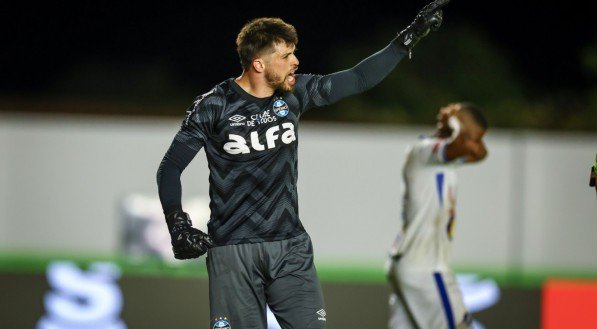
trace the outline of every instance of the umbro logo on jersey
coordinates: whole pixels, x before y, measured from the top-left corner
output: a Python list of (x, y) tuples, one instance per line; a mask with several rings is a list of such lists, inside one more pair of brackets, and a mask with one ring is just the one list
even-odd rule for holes
[(246, 119), (247, 118), (241, 115), (240, 115), (237, 114), (229, 118), (230, 121), (238, 122), (242, 121)]
[(325, 321), (326, 321), (326, 311), (324, 309), (321, 309), (315, 313), (319, 316), (318, 318), (318, 320)]
[[(223, 145), (223, 150), (230, 154), (246, 154), (251, 153), (251, 149), (258, 151), (263, 151), (267, 149), (271, 149), (276, 147), (276, 141), (279, 140), (284, 144), (289, 144), (296, 140), (296, 137), (293, 123), (285, 122), (278, 126), (269, 127), (265, 133), (265, 145), (260, 143), (260, 137), (257, 131), (251, 132), (249, 137), (250, 145), (247, 145), (247, 140), (242, 136), (234, 134), (229, 134), (229, 141)], [(282, 131), (280, 135), (280, 127), (282, 127)]]
[(238, 114), (236, 114), (232, 116), (228, 119), (231, 121), (230, 126), (244, 126), (246, 122), (242, 122), (246, 119), (246, 117)]

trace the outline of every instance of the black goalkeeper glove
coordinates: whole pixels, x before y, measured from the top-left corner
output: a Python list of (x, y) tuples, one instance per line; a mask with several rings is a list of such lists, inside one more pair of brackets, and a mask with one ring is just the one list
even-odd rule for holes
[(187, 213), (181, 211), (177, 211), (167, 215), (166, 220), (171, 237), (172, 248), (176, 259), (184, 259), (197, 258), (206, 253), (208, 249), (215, 245), (209, 235), (197, 229), (192, 227), (192, 223)]
[(412, 49), (417, 43), (431, 31), (436, 31), (442, 23), (443, 15), (441, 8), (448, 4), (450, 0), (435, 0), (424, 7), (417, 15), (412, 23), (398, 34), (397, 41), (405, 47), (406, 47), (409, 53), (409, 58), (412, 58)]

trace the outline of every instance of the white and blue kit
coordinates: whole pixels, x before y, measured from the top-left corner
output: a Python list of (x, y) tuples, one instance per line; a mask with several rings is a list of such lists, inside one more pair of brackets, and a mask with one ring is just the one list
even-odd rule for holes
[(414, 329), (423, 329), (427, 328), (440, 329), (468, 328), (471, 320), (466, 308), (454, 274), (449, 266), (451, 244), (455, 215), (457, 178), (454, 168), (460, 163), (460, 159), (447, 162), (445, 158), (445, 149), (450, 140), (431, 137), (421, 139), (408, 149), (402, 173), (404, 184), (402, 227), (394, 242), (390, 254), (388, 277), (391, 287), (389, 328)]

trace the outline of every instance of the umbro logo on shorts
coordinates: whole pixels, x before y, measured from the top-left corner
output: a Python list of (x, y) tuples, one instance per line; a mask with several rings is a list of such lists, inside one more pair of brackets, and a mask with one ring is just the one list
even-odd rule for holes
[(325, 321), (326, 321), (326, 311), (324, 309), (321, 309), (315, 313), (319, 316), (318, 318), (318, 320)]

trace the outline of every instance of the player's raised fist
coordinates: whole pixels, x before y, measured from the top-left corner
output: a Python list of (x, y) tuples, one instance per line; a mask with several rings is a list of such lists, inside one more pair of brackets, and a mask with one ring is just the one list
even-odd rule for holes
[(417, 43), (431, 31), (436, 31), (440, 27), (443, 20), (443, 13), (441, 8), (448, 4), (450, 0), (436, 0), (425, 6), (417, 15), (412, 23), (398, 34), (398, 41), (408, 49), (409, 53), (409, 58), (412, 57), (412, 49)]
[(172, 248), (176, 259), (184, 259), (197, 258), (206, 253), (208, 249), (215, 245), (209, 235), (197, 229), (192, 227), (192, 223), (187, 213), (177, 211), (167, 215), (166, 220), (171, 237)]

